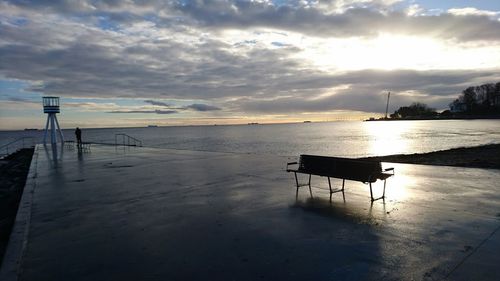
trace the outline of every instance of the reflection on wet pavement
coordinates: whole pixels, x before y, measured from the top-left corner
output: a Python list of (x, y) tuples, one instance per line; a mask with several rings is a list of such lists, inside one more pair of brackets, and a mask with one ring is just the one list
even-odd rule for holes
[[(394, 164), (396, 175), (387, 181), (386, 199), (371, 203), (368, 185), (347, 180), (345, 193), (336, 193), (330, 198), (326, 178), (313, 177), (313, 198), (305, 188), (295, 197), (294, 178), (284, 171), (287, 157), (138, 148), (126, 149), (95, 145), (86, 153), (68, 149), (54, 154), (50, 147), (38, 146), (35, 183), (26, 251), (22, 259), (20, 280), (327, 280), (442, 280), (494, 280), (500, 274), (498, 253), (500, 237), (496, 231), (500, 224), (500, 197), (497, 186), (500, 174), (493, 170)], [(381, 192), (382, 186), (380, 182), (375, 185), (374, 193)]]

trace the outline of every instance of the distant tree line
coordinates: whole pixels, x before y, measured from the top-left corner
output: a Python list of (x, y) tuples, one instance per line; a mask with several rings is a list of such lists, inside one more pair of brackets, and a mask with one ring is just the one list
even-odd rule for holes
[(403, 106), (390, 115), (391, 119), (409, 119), (443, 117), (453, 117), (482, 116), (496, 116), (500, 115), (500, 82), (496, 83), (492, 83), (469, 87), (462, 92), (456, 100), (449, 104), (450, 109), (439, 113), (433, 108), (428, 107), (426, 104), (417, 102), (413, 103), (409, 106)]
[(430, 108), (425, 104), (417, 102), (415, 102), (408, 106), (401, 107), (392, 114), (389, 116), (394, 119), (417, 117), (433, 117), (438, 115), (438, 114), (434, 108)]
[(500, 82), (495, 84), (493, 83), (485, 84), (478, 86), (469, 87), (463, 91), (461, 95), (449, 105), (451, 112), (469, 115), (483, 115), (500, 114)]

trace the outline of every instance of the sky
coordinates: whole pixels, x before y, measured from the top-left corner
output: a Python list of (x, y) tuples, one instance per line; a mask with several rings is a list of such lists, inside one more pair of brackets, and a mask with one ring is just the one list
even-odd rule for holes
[(114, 127), (157, 125), (191, 125), (265, 123), (347, 120), (384, 116), (387, 94), (391, 91), (390, 112), (414, 102), (421, 102), (438, 110), (444, 110), (468, 86), (500, 82), (500, 1), (443, 1), (353, 0), (324, 1), (290, 0), (218, 1), (74, 0), (0, 1), (0, 130), (41, 128), (46, 124), (41, 103), (42, 96), (60, 96), (61, 112), (58, 118), (63, 128)]

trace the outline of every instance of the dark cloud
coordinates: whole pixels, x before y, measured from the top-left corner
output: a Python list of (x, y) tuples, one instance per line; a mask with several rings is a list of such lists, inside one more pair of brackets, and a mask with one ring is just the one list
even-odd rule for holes
[(110, 111), (106, 113), (111, 113), (130, 114), (170, 114), (174, 114), (178, 113), (178, 111), (172, 110), (117, 110), (113, 111)]
[(16, 102), (30, 102), (30, 103), (33, 101), (24, 98), (18, 97), (10, 97), (6, 100)]
[(290, 96), (258, 99), (242, 99), (232, 104), (247, 112), (280, 113), (321, 112), (339, 110), (350, 110), (368, 112), (381, 112), (385, 111), (387, 92), (392, 92), (391, 99), (391, 108), (396, 108), (416, 102), (423, 102), (434, 108), (441, 109), (447, 108), (448, 104), (462, 92), (466, 87), (491, 81), (500, 81), (500, 74), (493, 71), (401, 71), (382, 71), (369, 70), (350, 72), (331, 77), (339, 85), (349, 85), (348, 87), (337, 90), (329, 94), (328, 90), (315, 89)]
[[(6, 1), (23, 8), (41, 11), (48, 11), (78, 18), (102, 18), (120, 25), (153, 18), (157, 26), (167, 26), (171, 28), (181, 25), (194, 26), (207, 29), (220, 28), (247, 29), (263, 27), (297, 32), (317, 37), (348, 37), (373, 36), (381, 33), (398, 33), (429, 36), (467, 41), (482, 40), (500, 40), (500, 21), (496, 18), (480, 14), (456, 15), (445, 12), (431, 15), (408, 15), (402, 9), (380, 1), (359, 1), (327, 1), (328, 5), (323, 2), (304, 4), (299, 1), (277, 2), (282, 4), (272, 4), (266, 1), (242, 1), (238, 0), (216, 1), (209, 0), (195, 1), (104, 1), (84, 0), (80, 1), (58, 0), (56, 1)], [(340, 7), (341, 11), (333, 12), (331, 7)]]
[(144, 102), (152, 105), (161, 106), (167, 107), (171, 106), (171, 105), (164, 102), (152, 100), (144, 100)]
[(221, 110), (221, 108), (214, 106), (203, 104), (191, 104), (191, 105), (184, 107), (187, 109), (191, 109), (197, 111), (205, 112), (206, 111), (216, 111)]
[[(229, 46), (218, 41), (209, 39), (199, 44), (182, 45), (174, 41), (161, 42), (154, 45), (121, 42), (123, 38), (110, 36), (102, 31), (84, 29), (80, 26), (65, 26), (62, 22), (59, 27), (31, 25), (23, 27), (7, 26), (0, 28), (0, 37), (3, 42), (0, 46), (0, 74), (8, 78), (13, 78), (29, 81), (43, 81), (43, 84), (36, 84), (30, 90), (65, 96), (108, 97), (125, 97), (193, 99), (211, 99), (252, 95), (257, 92), (287, 90), (289, 82), (296, 85), (303, 81), (305, 87), (310, 87), (307, 82), (315, 75), (314, 71), (300, 69), (300, 61), (283, 59), (295, 53), (293, 49), (266, 50), (258, 49), (245, 56), (226, 50)], [(54, 42), (62, 42), (58, 48), (46, 48)], [(73, 29), (69, 34), (58, 32), (60, 28), (67, 31)], [(37, 41), (46, 40), (42, 42), (33, 42), (33, 36), (38, 33)], [(103, 41), (107, 41), (107, 47), (101, 46)], [(24, 39), (19, 36), (24, 33), (28, 34)], [(73, 33), (84, 34), (76, 38)]]
[(303, 33), (309, 36), (328, 37), (344, 37), (373, 36), (381, 33), (398, 33), (418, 35), (427, 35), (443, 38), (453, 38), (466, 41), (473, 40), (500, 40), (500, 21), (484, 15), (459, 15), (448, 14), (411, 16), (401, 11), (389, 9), (381, 9), (379, 2), (374, 5), (364, 2), (364, 6), (351, 8), (342, 13), (331, 13), (315, 6), (296, 6), (270, 5), (266, 2), (250, 1), (181, 1), (175, 7), (185, 15), (194, 20), (200, 25), (207, 27), (246, 29), (257, 27), (273, 28)]

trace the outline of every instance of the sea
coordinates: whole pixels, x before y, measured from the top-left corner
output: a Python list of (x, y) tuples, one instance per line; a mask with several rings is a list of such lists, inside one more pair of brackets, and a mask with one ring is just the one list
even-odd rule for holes
[[(417, 121), (374, 121), (370, 122), (356, 121), (316, 122), (286, 124), (261, 124), (194, 126), (160, 127), (82, 129), (82, 138), (84, 142), (115, 143), (115, 134), (125, 134), (142, 141), (142, 146), (149, 147), (188, 150), (222, 152), (290, 156), (297, 156), (301, 154), (311, 154), (344, 157), (360, 157), (420, 153), (455, 148), (500, 143), (500, 120), (421, 120)], [(44, 132), (40, 130), (22, 130), (20, 131), (0, 131), (0, 147), (21, 137), (32, 137), (35, 143), (42, 143)], [(66, 140), (75, 140), (74, 129), (64, 129), (63, 133)]]

